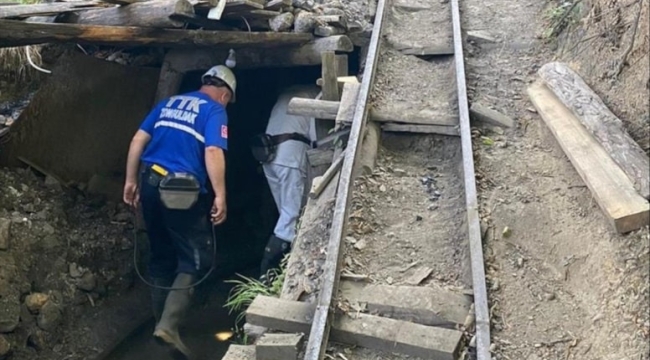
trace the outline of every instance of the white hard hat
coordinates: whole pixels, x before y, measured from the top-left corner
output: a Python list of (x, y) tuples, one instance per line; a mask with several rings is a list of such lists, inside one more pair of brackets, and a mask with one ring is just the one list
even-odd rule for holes
[(209, 69), (201, 78), (204, 83), (207, 77), (213, 77), (221, 80), (228, 86), (232, 93), (231, 103), (235, 103), (235, 95), (237, 83), (234, 73), (227, 67), (223, 65), (217, 65)]

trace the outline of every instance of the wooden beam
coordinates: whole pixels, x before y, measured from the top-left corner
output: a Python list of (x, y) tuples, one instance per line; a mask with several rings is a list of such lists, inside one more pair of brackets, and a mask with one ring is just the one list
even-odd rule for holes
[(256, 360), (278, 360), (282, 359), (293, 360), (297, 359), (299, 348), (301, 347), (303, 340), (303, 334), (294, 334), (274, 333), (276, 334), (265, 333), (256, 343)]
[(256, 345), (243, 345), (231, 344), (228, 348), (228, 350), (222, 359), (223, 360), (256, 360)]
[(369, 121), (366, 126), (366, 130), (361, 149), (361, 154), (359, 159), (355, 165), (355, 171), (354, 178), (361, 174), (366, 175), (371, 175), (376, 164), (376, 160), (380, 146), (382, 129), (378, 123), (371, 121)]
[[(339, 87), (342, 87), (344, 84), (349, 82), (359, 84), (359, 82), (356, 76), (339, 76), (338, 75), (337, 80)], [(317, 86), (322, 86), (323, 84), (323, 79), (319, 77), (316, 81)]]
[(342, 298), (347, 300), (351, 303), (364, 303), (368, 312), (379, 316), (388, 317), (399, 320), (409, 321), (424, 325), (451, 328), (463, 325), (469, 313), (471, 302), (467, 296), (449, 291), (426, 286), (393, 286), (374, 284), (367, 284), (350, 281), (342, 281), (340, 287)]
[(55, 24), (29, 23), (7, 20), (0, 22), (0, 33), (4, 34), (0, 40), (0, 47), (10, 47), (53, 42), (75, 42), (79, 43), (121, 46), (154, 46), (177, 47), (192, 47), (203, 46), (207, 47), (234, 48), (257, 46), (262, 47), (272, 47), (280, 45), (289, 46), (294, 46), (306, 43), (314, 37), (308, 34), (256, 32), (251, 33), (235, 31), (230, 32), (218, 31), (165, 29), (133, 27), (67, 24)]
[(133, 26), (153, 28), (178, 28), (183, 26), (184, 22), (173, 20), (169, 16), (180, 15), (190, 16), (194, 15), (194, 9), (191, 3), (186, 0), (148, 0), (150, 1), (136, 3), (126, 6), (113, 7), (102, 9), (95, 9), (83, 11), (68, 19), (67, 23), (72, 23), (86, 25), (129, 26)]
[(582, 124), (604, 148), (612, 159), (620, 166), (634, 184), (638, 192), (646, 199), (650, 199), (650, 160), (643, 150), (628, 134), (621, 120), (613, 114), (596, 93), (584, 82), (580, 76), (565, 64), (558, 62), (551, 62), (541, 67), (538, 73), (548, 87), (565, 106), (573, 112)]
[(432, 125), (421, 125), (405, 124), (387, 123), (382, 125), (382, 130), (388, 132), (405, 132), (412, 133), (435, 134), (451, 136), (460, 136), (458, 126)]
[(452, 23), (453, 35), (455, 69), (462, 155), (465, 196), (466, 200), (467, 230), (469, 245), (472, 279), (472, 287), (474, 295), (476, 322), (476, 354), (477, 360), (491, 360), (490, 318), (488, 305), (483, 252), (483, 245), (480, 228), (474, 164), (474, 156), (472, 146), (472, 138), (467, 97), (466, 77), (465, 69), (459, 0), (451, 0)]
[(309, 194), (310, 198), (315, 199), (319, 197), (319, 196), (338, 172), (342, 165), (344, 157), (344, 151), (338, 157), (331, 165), (324, 174), (316, 179), (313, 184)]
[(102, 7), (101, 3), (97, 1), (82, 1), (78, 2), (64, 2), (48, 3), (25, 5), (9, 5), (0, 7), (0, 18), (24, 18), (34, 16), (40, 16), (57, 15), (60, 13), (70, 11), (77, 11), (92, 8)]
[[(336, 316), (332, 322), (332, 340), (346, 344), (359, 346), (383, 351), (394, 352), (434, 360), (455, 360), (458, 355), (462, 335), (460, 331), (422, 325), (404, 321), (364, 314), (344, 314)], [(302, 302), (290, 301), (264, 296), (257, 296), (246, 311), (246, 320), (250, 323), (286, 332), (305, 333), (313, 322), (313, 305)]]
[(348, 121), (353, 118), (360, 87), (360, 84), (356, 83), (348, 82), (350, 83), (344, 83), (343, 88), (341, 99), (339, 103), (337, 114), (335, 119), (337, 123)]
[(623, 171), (607, 153), (605, 149), (601, 146), (581, 124), (580, 120), (556, 97), (550, 89), (543, 84), (538, 82), (528, 87), (528, 93), (536, 108), (579, 174), (591, 191), (595, 199), (613, 228), (620, 233), (624, 233), (638, 229), (648, 225), (650, 221), (650, 204), (641, 196), (635, 190), (632, 183)]
[(326, 252), (327, 256), (324, 266), (325, 271), (321, 278), (321, 286), (313, 323), (311, 327), (308, 343), (306, 347), (304, 360), (319, 360), (323, 358), (328, 341), (331, 324), (328, 321), (332, 304), (332, 299), (338, 288), (340, 266), (342, 259), (341, 243), (344, 236), (349, 210), (353, 180), (353, 168), (358, 155), (358, 151), (361, 146), (363, 133), (368, 116), (369, 110), (368, 101), (374, 82), (385, 15), (385, 6), (386, 0), (379, 0), (377, 13), (367, 54), (364, 73), (352, 125), (344, 162), (341, 170), (334, 211), (330, 232), (330, 237)]
[(469, 111), (472, 118), (485, 123), (502, 127), (510, 128), (514, 126), (514, 120), (511, 118), (495, 110), (489, 108), (479, 103), (473, 103)]
[[(353, 51), (353, 46), (350, 40), (345, 35), (340, 37), (320, 38), (302, 44), (273, 49), (248, 49), (244, 48), (237, 51), (237, 69), (245, 69), (265, 67), (284, 67), (317, 65), (321, 63), (321, 52), (326, 50), (343, 51)], [(184, 72), (200, 70), (206, 70), (216, 63), (221, 63), (228, 57), (228, 49), (224, 48), (220, 50), (196, 49), (170, 50), (170, 58), (178, 70)], [(286, 34), (291, 35), (310, 36), (307, 34)], [(285, 34), (274, 34), (281, 36)]]
[(323, 78), (322, 93), (323, 91), (322, 99), (328, 101), (339, 101), (339, 95), (337, 82), (338, 68), (338, 64), (335, 55), (334, 51), (327, 51), (322, 53), (322, 80)]
[(333, 148), (323, 149), (315, 148), (317, 149), (311, 149), (307, 151), (307, 155), (309, 160), (310, 167), (315, 167), (325, 165), (329, 166), (332, 162), (334, 152)]
[[(426, 109), (420, 110), (408, 110), (416, 106), (401, 106), (398, 108), (391, 107), (391, 110), (380, 110), (370, 109), (370, 120), (383, 123), (388, 122), (398, 122), (407, 124), (436, 125), (454, 126), (458, 125), (458, 121), (455, 117), (436, 111)], [(294, 98), (288, 103), (287, 113), (293, 115), (316, 117), (324, 119), (335, 120), (339, 112), (340, 102), (300, 98)], [(339, 119), (343, 121), (349, 122), (353, 119)]]

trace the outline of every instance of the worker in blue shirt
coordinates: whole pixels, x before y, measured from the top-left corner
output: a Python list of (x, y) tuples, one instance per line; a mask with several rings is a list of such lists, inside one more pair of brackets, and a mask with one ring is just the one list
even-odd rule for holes
[(140, 203), (150, 245), (149, 272), (152, 278), (152, 305), (157, 324), (153, 335), (157, 342), (169, 346), (175, 354), (190, 358), (190, 352), (180, 339), (178, 327), (190, 304), (192, 289), (197, 279), (212, 266), (214, 234), (212, 225), (219, 225), (226, 220), (225, 152), (227, 148), (228, 124), (226, 105), (235, 99), (236, 78), (227, 66), (218, 65), (207, 71), (202, 77), (202, 87), (197, 91), (174, 96), (160, 102), (147, 116), (132, 139), (127, 157), (126, 178), (123, 195), (124, 202), (136, 209)]

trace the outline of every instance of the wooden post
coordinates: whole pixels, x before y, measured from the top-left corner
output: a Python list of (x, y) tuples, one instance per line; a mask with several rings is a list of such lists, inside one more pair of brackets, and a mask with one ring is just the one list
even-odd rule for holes
[(185, 73), (177, 70), (173, 54), (167, 53), (164, 60), (161, 68), (157, 90), (154, 102), (155, 104), (177, 93), (179, 89)]

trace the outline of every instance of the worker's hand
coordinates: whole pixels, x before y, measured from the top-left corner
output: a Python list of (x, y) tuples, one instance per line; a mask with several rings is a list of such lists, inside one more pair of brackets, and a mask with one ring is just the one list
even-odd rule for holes
[(137, 209), (139, 200), (139, 190), (136, 182), (126, 182), (124, 187), (123, 194), (123, 201), (128, 205), (132, 207)]
[(223, 223), (226, 219), (227, 209), (225, 197), (221, 196), (216, 196), (213, 205), (211, 212), (211, 220), (214, 225), (218, 225)]

